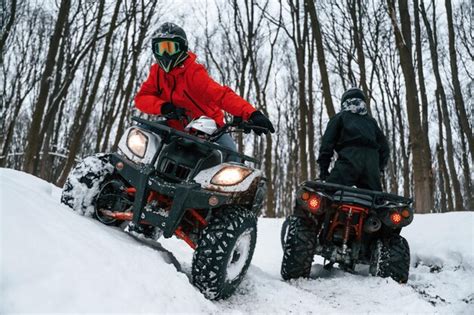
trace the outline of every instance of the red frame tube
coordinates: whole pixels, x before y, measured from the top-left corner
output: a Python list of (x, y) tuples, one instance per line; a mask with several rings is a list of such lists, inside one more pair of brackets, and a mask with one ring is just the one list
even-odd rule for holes
[(176, 229), (175, 234), (175, 235), (179, 238), (183, 240), (194, 250), (195, 250), (197, 246), (186, 233), (182, 230), (181, 226), (180, 226)]

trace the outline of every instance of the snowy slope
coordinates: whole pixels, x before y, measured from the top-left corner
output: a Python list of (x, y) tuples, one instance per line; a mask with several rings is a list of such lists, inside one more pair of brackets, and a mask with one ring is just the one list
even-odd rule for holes
[[(188, 282), (192, 253), (184, 242), (174, 239), (160, 241), (164, 248), (172, 252), (174, 257), (159, 246), (147, 246), (116, 229), (106, 227), (91, 219), (80, 216), (59, 204), (59, 189), (30, 175), (7, 169), (0, 169), (0, 313), (33, 312), (90, 312), (215, 313), (324, 313), (329, 312), (362, 313), (399, 312), (408, 313), (474, 313), (474, 213), (457, 213), (426, 215), (417, 215), (413, 223), (403, 233), (410, 243), (412, 255), (411, 275), (407, 285), (400, 285), (391, 280), (367, 276), (367, 269), (362, 266), (355, 275), (336, 270), (328, 272), (321, 269), (322, 260), (316, 257), (311, 278), (283, 283), (279, 275), (282, 253), (279, 237), (281, 219), (260, 219), (256, 252), (247, 276), (234, 296), (225, 301), (209, 302)], [(181, 266), (176, 266), (176, 258)]]

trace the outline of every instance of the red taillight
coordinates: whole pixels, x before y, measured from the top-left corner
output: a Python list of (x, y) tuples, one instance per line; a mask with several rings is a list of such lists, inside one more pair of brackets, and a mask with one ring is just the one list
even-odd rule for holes
[(390, 216), (390, 218), (393, 223), (397, 225), (401, 222), (402, 218), (402, 216), (397, 212), (393, 212)]
[(307, 203), (309, 208), (311, 212), (315, 213), (320, 209), (321, 205), (321, 199), (319, 196), (315, 195), (311, 195), (308, 200)]
[(401, 213), (401, 214), (404, 218), (408, 218), (410, 215), (410, 213), (408, 209), (404, 209)]
[(305, 201), (309, 199), (310, 195), (308, 192), (303, 192), (301, 195), (301, 199)]

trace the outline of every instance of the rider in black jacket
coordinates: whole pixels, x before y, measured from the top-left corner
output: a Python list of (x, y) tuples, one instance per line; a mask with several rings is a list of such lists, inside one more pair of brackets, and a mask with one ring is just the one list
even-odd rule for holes
[[(351, 88), (344, 93), (341, 100), (342, 107), (340, 112), (330, 119), (323, 137), (318, 160), (320, 168), (320, 178), (328, 182), (380, 191), (382, 190), (380, 175), (383, 171), (388, 161), (389, 155), (389, 148), (385, 136), (378, 126), (376, 121), (367, 112), (364, 93), (359, 88)], [(330, 174), (328, 170), (335, 149), (338, 154), (338, 158)]]

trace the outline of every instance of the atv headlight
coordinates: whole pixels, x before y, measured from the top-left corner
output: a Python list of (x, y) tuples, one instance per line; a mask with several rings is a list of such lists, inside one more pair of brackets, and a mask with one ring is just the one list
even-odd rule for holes
[(230, 186), (235, 185), (243, 181), (246, 177), (252, 173), (250, 169), (238, 166), (226, 166), (220, 170), (217, 174), (215, 174), (211, 180), (211, 184), (223, 186)]
[(139, 130), (137, 129), (133, 129), (129, 132), (127, 140), (127, 146), (133, 154), (137, 155), (138, 157), (143, 158), (145, 155), (148, 143), (148, 139), (146, 135)]

